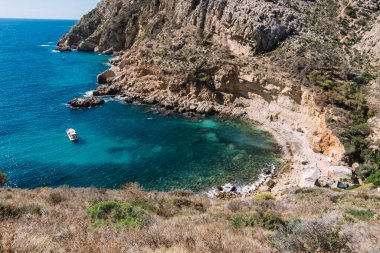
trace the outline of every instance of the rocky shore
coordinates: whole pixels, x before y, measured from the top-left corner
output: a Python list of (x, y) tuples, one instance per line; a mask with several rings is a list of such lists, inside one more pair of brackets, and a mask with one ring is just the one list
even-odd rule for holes
[[(138, 102), (152, 105), (169, 113), (181, 113), (189, 116), (218, 114), (224, 116), (238, 118), (253, 122), (272, 135), (280, 146), (284, 162), (279, 175), (264, 180), (260, 187), (255, 187), (259, 191), (269, 191), (281, 195), (286, 189), (296, 186), (305, 186), (305, 178), (318, 174), (312, 186), (319, 180), (322, 184), (333, 182), (331, 171), (339, 165), (352, 171), (357, 168), (355, 160), (345, 157), (345, 147), (337, 136), (344, 128), (348, 121), (345, 115), (349, 114), (350, 101), (344, 106), (327, 102), (332, 91), (325, 88), (332, 83), (341, 84), (354, 82), (351, 74), (367, 70), (363, 64), (357, 64), (358, 59), (353, 50), (345, 44), (335, 44), (336, 40), (341, 37), (341, 23), (336, 18), (336, 13), (343, 13), (340, 18), (353, 22), (358, 18), (345, 14), (346, 6), (338, 4), (332, 6), (312, 1), (294, 0), (290, 6), (286, 1), (254, 1), (238, 0), (232, 1), (216, 0), (187, 1), (177, 0), (155, 1), (140, 1), (102, 0), (95, 9), (86, 15), (59, 41), (58, 46), (61, 51), (72, 49), (100, 52), (118, 57), (110, 61), (112, 68), (98, 75), (99, 87), (92, 93), (95, 97), (116, 96), (126, 103)], [(364, 13), (368, 19), (368, 24), (372, 25), (379, 11), (376, 4), (363, 5), (358, 1), (352, 1), (351, 5)], [(352, 34), (341, 41), (352, 39), (365, 31), (359, 27), (352, 26)], [(332, 119), (340, 126), (332, 129), (326, 119)], [(87, 105), (86, 101), (73, 101), (75, 105)], [(314, 22), (307, 21), (312, 17)]]

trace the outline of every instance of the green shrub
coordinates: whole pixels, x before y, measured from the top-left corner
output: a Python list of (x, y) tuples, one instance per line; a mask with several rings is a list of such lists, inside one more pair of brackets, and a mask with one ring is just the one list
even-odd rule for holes
[(380, 170), (376, 170), (378, 171), (374, 171), (370, 176), (365, 179), (365, 183), (372, 183), (374, 186), (379, 187), (380, 187)]
[(351, 215), (356, 218), (360, 220), (367, 221), (371, 219), (372, 219), (375, 214), (373, 211), (369, 210), (355, 210), (349, 209), (351, 210), (346, 210), (346, 212), (344, 213)]
[(355, 19), (356, 17), (357, 19), (357, 15), (358, 9), (350, 5), (348, 5), (345, 10), (346, 15), (348, 15), (350, 17)]
[(348, 190), (353, 190), (359, 187), (358, 185), (352, 185), (347, 188), (345, 189)]
[(5, 173), (0, 172), (0, 187), (4, 186), (8, 181), (8, 179), (5, 174)]
[(370, 184), (365, 184), (354, 189), (355, 191), (359, 191), (367, 189), (376, 188), (373, 183), (368, 183)]
[(368, 84), (370, 81), (374, 79), (373, 75), (371, 75), (371, 74), (367, 72), (364, 72), (359, 75), (355, 77), (355, 82), (359, 84), (364, 85)]
[(97, 227), (108, 224), (114, 224), (120, 228), (124, 227), (131, 228), (136, 228), (142, 226), (146, 212), (147, 205), (146, 202), (131, 202), (109, 201), (105, 201), (92, 205), (87, 211), (87, 212), (91, 219), (94, 226)]
[(242, 215), (236, 216), (231, 220), (233, 228), (248, 227), (259, 226), (259, 227), (270, 230), (274, 230), (277, 229), (282, 226), (286, 226), (286, 221), (285, 221), (277, 214), (272, 212), (266, 211), (260, 211), (250, 215)]
[(254, 202), (255, 201), (266, 200), (273, 200), (275, 199), (272, 194), (268, 193), (263, 193), (259, 194), (253, 197)]
[(329, 90), (333, 88), (336, 85), (334, 81), (328, 78), (327, 78), (325, 74), (319, 71), (313, 71), (309, 76), (309, 80), (315, 85), (319, 86), (325, 90)]

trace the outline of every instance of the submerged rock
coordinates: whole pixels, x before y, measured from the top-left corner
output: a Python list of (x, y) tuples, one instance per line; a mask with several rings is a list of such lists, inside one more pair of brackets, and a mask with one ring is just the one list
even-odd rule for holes
[(89, 97), (91, 98), (76, 98), (69, 101), (68, 104), (71, 108), (86, 108), (95, 107), (104, 104), (105, 102), (103, 99), (99, 98)]

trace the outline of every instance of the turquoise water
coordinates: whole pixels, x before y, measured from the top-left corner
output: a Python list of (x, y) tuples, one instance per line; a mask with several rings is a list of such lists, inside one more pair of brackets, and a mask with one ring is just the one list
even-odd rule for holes
[[(138, 182), (146, 189), (169, 190), (175, 188), (202, 190), (228, 182), (245, 183), (253, 181), (263, 167), (274, 162), (273, 143), (265, 134), (255, 127), (246, 124), (226, 120), (206, 119), (200, 122), (195, 122), (176, 116), (153, 115), (146, 113), (147, 107), (122, 104), (116, 101), (108, 101), (104, 106), (89, 110), (69, 110), (64, 103), (73, 98), (84, 95), (85, 92), (96, 88), (96, 74), (108, 68), (107, 57), (95, 54), (74, 52), (70, 53), (53, 53), (55, 43), (76, 21), (10, 20), (0, 20), (0, 171), (4, 171), (10, 179), (9, 185), (26, 188), (66, 185), (77, 187), (119, 187), (128, 182)], [(67, 127), (76, 128), (81, 140), (77, 143), (69, 142), (65, 133)]]

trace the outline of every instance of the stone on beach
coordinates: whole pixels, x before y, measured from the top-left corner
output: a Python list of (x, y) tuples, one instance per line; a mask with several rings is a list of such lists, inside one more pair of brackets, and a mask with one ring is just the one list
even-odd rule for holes
[(339, 183), (338, 181), (330, 177), (326, 176), (320, 176), (318, 180), (318, 184), (320, 187), (324, 187), (337, 188)]
[(351, 179), (352, 175), (352, 169), (348, 167), (342, 166), (333, 166), (329, 168), (328, 172), (328, 176), (335, 179), (339, 180), (344, 179)]
[(321, 173), (319, 169), (310, 169), (306, 171), (305, 171), (301, 177), (301, 179), (299, 183), (299, 187), (303, 188), (307, 188), (314, 187)]

